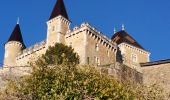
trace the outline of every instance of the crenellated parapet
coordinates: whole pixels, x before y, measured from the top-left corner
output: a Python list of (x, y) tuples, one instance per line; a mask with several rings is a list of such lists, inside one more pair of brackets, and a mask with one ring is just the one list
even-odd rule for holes
[(65, 25), (70, 25), (70, 21), (64, 17), (60, 15), (48, 21), (47, 24), (52, 23), (57, 21), (55, 20), (62, 21), (60, 22), (67, 24)]
[(34, 45), (30, 47), (25, 49), (18, 54), (16, 59), (19, 60), (24, 58), (32, 54), (40, 51), (44, 49), (45, 49), (46, 45), (46, 40), (42, 41), (41, 42)]
[(118, 51), (117, 50), (117, 44), (112, 41), (110, 40), (112, 39), (110, 39), (104, 35), (103, 34), (102, 32), (98, 31), (97, 30), (97, 29), (93, 27), (88, 23), (82, 23), (80, 27), (77, 26), (72, 29), (74, 30), (68, 30), (66, 36), (65, 35), (66, 39), (67, 39), (71, 37), (81, 33), (85, 31), (86, 34), (95, 40), (97, 40), (97, 42), (103, 45), (107, 48), (113, 51), (114, 52)]
[(10, 46), (19, 46), (20, 48), (24, 48), (23, 44), (21, 42), (15, 41), (11, 41), (5, 44), (5, 49), (9, 47)]

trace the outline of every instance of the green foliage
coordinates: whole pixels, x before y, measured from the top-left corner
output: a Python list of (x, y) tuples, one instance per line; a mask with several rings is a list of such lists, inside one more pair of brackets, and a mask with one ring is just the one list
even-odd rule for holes
[[(6, 92), (7, 95), (11, 95), (15, 98), (23, 100), (84, 100), (92, 100), (90, 99), (100, 100), (152, 100), (153, 96), (154, 100), (161, 100), (161, 97), (154, 96), (155, 95), (159, 94), (160, 92), (151, 88), (143, 88), (143, 87), (130, 84), (124, 84), (119, 82), (114, 79), (114, 77), (104, 74), (99, 74), (101, 73), (97, 71), (95, 67), (87, 66), (83, 66), (77, 65), (79, 62), (79, 58), (77, 54), (75, 53), (71, 47), (64, 46), (63, 44), (57, 44), (53, 47), (49, 47), (51, 48), (47, 51), (45, 55), (34, 63), (31, 64), (32, 68), (32, 73), (29, 75), (19, 78), (19, 80), (9, 81), (9, 84), (7, 89)], [(149, 94), (147, 93), (153, 93), (151, 94), (147, 95)], [(153, 91), (155, 92), (150, 92)]]
[(33, 100), (52, 100), (61, 99), (61, 97), (65, 100), (77, 100), (88, 99), (93, 98), (98, 100), (105, 99), (105, 100), (110, 99), (124, 100), (132, 98), (134, 98), (133, 93), (133, 91), (132, 91), (122, 84), (121, 84), (113, 79), (113, 77), (104, 74), (100, 75), (100, 73), (92, 67), (84, 66), (72, 68), (62, 65), (61, 66), (57, 65), (57, 66), (50, 67), (46, 67), (46, 68), (42, 70), (41, 68), (34, 69), (34, 72), (29, 76), (27, 76), (23, 77), (19, 83), (21, 85), (15, 84), (18, 86), (17, 90), (18, 94), (18, 98), (22, 99), (24, 96), (24, 98), (28, 97), (32, 99)]
[(63, 45), (65, 44), (58, 43), (56, 44), (54, 45), (56, 46), (50, 47), (49, 48), (46, 52), (44, 56), (43, 54), (43, 58), (48, 65), (51, 64), (62, 64), (65, 59), (66, 61), (64, 62), (68, 65), (75, 65), (79, 64), (79, 58), (77, 53), (74, 53), (74, 50), (70, 47)]
[(65, 89), (64, 85), (68, 84), (67, 83), (66, 81), (70, 81), (69, 80), (74, 73), (75, 67), (79, 62), (79, 58), (77, 54), (73, 52), (73, 49), (62, 44), (58, 44), (58, 42), (54, 47), (50, 47), (45, 54), (46, 55), (43, 55), (41, 59), (37, 60), (36, 62), (32, 64), (33, 71), (32, 71), (31, 75), (21, 78), (21, 82), (19, 83), (25, 83), (21, 85), (19, 89), (18, 88), (20, 94), (21, 93), (25, 95), (31, 95), (31, 98), (34, 100), (42, 100), (40, 99), (47, 100), (54, 100), (61, 97), (61, 96), (57, 94), (61, 92)]

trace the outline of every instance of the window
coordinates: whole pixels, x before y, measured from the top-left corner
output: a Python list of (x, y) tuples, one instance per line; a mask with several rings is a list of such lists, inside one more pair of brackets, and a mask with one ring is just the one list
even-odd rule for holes
[(100, 65), (100, 60), (101, 59), (97, 58), (97, 65)]
[(99, 46), (97, 42), (95, 45), (95, 50), (98, 51), (99, 51)]
[(90, 59), (91, 58), (87, 57), (87, 64), (90, 64)]
[(137, 55), (136, 54), (132, 54), (131, 57), (131, 58), (133, 62), (137, 62)]
[(94, 60), (96, 65), (100, 65), (100, 59), (98, 57), (94, 57)]
[(94, 56), (94, 64), (96, 64), (96, 56)]

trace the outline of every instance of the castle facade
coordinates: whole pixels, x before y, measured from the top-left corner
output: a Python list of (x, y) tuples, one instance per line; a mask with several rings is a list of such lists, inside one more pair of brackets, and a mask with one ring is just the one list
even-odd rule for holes
[[(139, 66), (140, 61), (141, 62), (148, 62), (149, 60), (149, 52), (148, 52), (141, 47), (133, 38), (126, 33), (124, 29), (123, 29), (119, 32), (115, 33), (111, 39), (108, 38), (89, 24), (85, 22), (80, 25), (79, 27), (75, 27), (72, 29), (70, 29), (70, 25), (71, 23), (67, 14), (67, 13), (63, 0), (58, 0), (51, 14), (47, 23), (47, 38), (41, 42), (27, 48), (26, 47), (23, 41), (22, 34), (20, 30), (20, 27), (18, 22), (14, 29), (8, 41), (5, 45), (5, 49), (4, 66), (25, 66), (31, 59), (39, 57), (43, 54), (45, 53), (49, 46), (53, 46), (56, 43), (62, 43), (66, 45), (71, 46), (74, 48), (75, 52), (77, 52), (80, 57), (80, 64), (101, 65), (111, 64), (116, 62), (116, 57), (118, 48), (120, 48), (121, 54), (122, 56), (123, 54), (124, 64), (128, 65), (132, 65), (135, 67)], [(122, 41), (120, 40), (124, 40), (124, 38), (128, 41)]]

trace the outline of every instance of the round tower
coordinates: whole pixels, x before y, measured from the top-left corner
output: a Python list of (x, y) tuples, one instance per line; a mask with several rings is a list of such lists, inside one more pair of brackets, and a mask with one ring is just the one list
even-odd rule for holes
[(47, 33), (47, 48), (48, 46), (52, 46), (56, 43), (61, 43), (65, 44), (65, 35), (68, 30), (69, 30), (70, 22), (68, 17), (67, 12), (65, 8), (64, 1), (62, 0), (58, 0), (52, 12), (48, 22), (47, 23), (47, 28), (48, 26)]
[(5, 45), (5, 49), (4, 60), (4, 67), (9, 67), (18, 65), (16, 63), (16, 58), (19, 53), (24, 49), (25, 49), (25, 46), (23, 41), (22, 36), (20, 29), (19, 23), (18, 22), (14, 29), (8, 41)]

